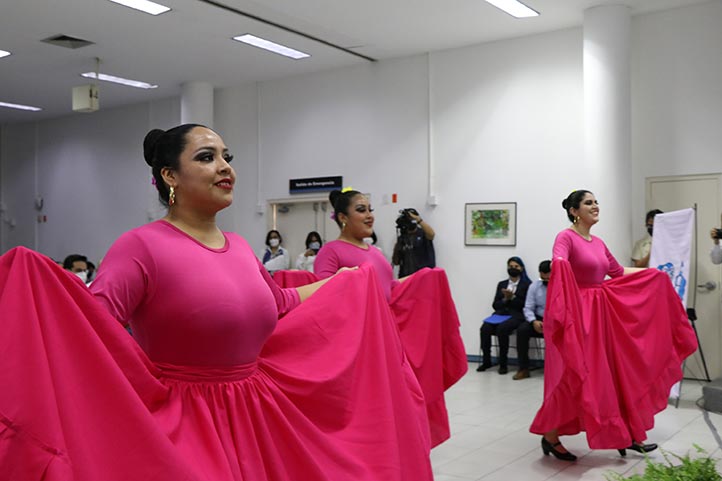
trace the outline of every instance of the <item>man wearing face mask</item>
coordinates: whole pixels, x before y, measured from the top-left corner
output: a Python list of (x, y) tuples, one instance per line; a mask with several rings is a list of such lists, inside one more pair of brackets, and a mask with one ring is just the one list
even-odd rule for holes
[(432, 227), (422, 219), (418, 212), (412, 208), (401, 210), (401, 214), (396, 221), (398, 234), (392, 257), (392, 264), (399, 266), (399, 278), (405, 277), (425, 267), (436, 268), (433, 241), (435, 233)]
[(543, 319), (546, 302), (547, 287), (551, 273), (551, 260), (544, 260), (539, 265), (539, 269), (540, 279), (533, 282), (528, 290), (523, 311), (526, 322), (522, 323), (517, 329), (517, 348), (519, 364), (517, 373), (513, 377), (514, 380), (521, 380), (530, 377), (529, 364), (529, 343), (531, 337), (539, 338), (543, 338)]
[(664, 213), (660, 209), (655, 209), (650, 211), (646, 214), (645, 225), (647, 231), (647, 235), (635, 243), (632, 253), (632, 260), (634, 267), (648, 267), (651, 250), (653, 228), (654, 222), (654, 217), (658, 214)]
[(77, 254), (73, 254), (66, 257), (63, 262), (63, 268), (77, 275), (84, 283), (88, 282), (87, 276), (88, 272), (87, 257)]

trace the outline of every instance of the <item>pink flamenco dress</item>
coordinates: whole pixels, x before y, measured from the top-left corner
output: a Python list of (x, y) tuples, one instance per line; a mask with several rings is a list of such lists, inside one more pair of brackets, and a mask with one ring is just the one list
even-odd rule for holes
[[(227, 481), (358, 480), (421, 481), (433, 479), (429, 460), (430, 442), (422, 390), (404, 356), (395, 321), (370, 269), (340, 273), (300, 306), (296, 290), (277, 287), (243, 239), (227, 232), (225, 247), (210, 249), (163, 221), (157, 221), (124, 234), (108, 252), (90, 292), (79, 280), (45, 257), (20, 246), (0, 258), (0, 478), (27, 481), (127, 481)], [(130, 324), (134, 338), (123, 329), (121, 322)]]
[(373, 269), (393, 313), (406, 357), (423, 391), (430, 430), (432, 448), (450, 438), (450, 430), (444, 396), (444, 392), (458, 381), (468, 370), (465, 348), (459, 331), (460, 323), (444, 270), (438, 268), (421, 270), (406, 278), (404, 282), (394, 280), (391, 266), (380, 250), (372, 246), (365, 249), (343, 241), (337, 240), (324, 244), (315, 261), (315, 272), (321, 279), (330, 276), (340, 268), (367, 265)]
[(573, 435), (584, 431), (591, 449), (622, 449), (646, 439), (646, 432), (654, 426), (654, 415), (666, 408), (671, 386), (682, 378), (681, 362), (697, 349), (696, 339), (681, 302), (666, 274), (653, 269), (622, 276), (624, 269), (611, 254), (602, 240), (594, 236), (588, 241), (568, 228), (557, 235), (553, 250), (552, 273), (547, 296), (544, 324), (544, 335), (546, 347), (544, 381), (544, 401), (530, 428), (531, 433), (543, 434), (557, 428), (559, 435)]

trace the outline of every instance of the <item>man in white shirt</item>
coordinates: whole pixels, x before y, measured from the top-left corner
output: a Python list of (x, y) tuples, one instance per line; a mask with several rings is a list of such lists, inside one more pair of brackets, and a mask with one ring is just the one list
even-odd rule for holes
[(539, 264), (539, 269), (540, 279), (533, 282), (528, 291), (523, 311), (526, 322), (522, 323), (517, 330), (517, 348), (519, 364), (518, 370), (513, 377), (514, 380), (521, 380), (530, 377), (529, 364), (529, 343), (531, 337), (543, 338), (543, 318), (546, 301), (547, 287), (551, 273), (551, 261), (545, 260)]

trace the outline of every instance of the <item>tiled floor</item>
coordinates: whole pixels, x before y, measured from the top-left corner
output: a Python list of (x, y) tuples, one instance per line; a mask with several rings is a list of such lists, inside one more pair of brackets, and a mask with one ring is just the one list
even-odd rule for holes
[[(612, 471), (628, 475), (643, 471), (645, 466), (643, 455), (629, 451), (626, 458), (621, 458), (616, 450), (590, 450), (583, 435), (562, 437), (565, 447), (578, 456), (578, 461), (571, 463), (557, 460), (551, 456), (543, 456), (540, 447), (540, 437), (529, 433), (528, 428), (543, 398), (543, 375), (541, 370), (532, 371), (532, 378), (519, 381), (512, 380), (513, 368), (508, 375), (499, 375), (495, 368), (486, 372), (476, 373), (476, 364), (469, 364), (469, 373), (446, 393), (452, 433), (451, 439), (434, 449), (431, 455), (436, 481), (521, 481), (605, 480), (604, 474)], [(718, 430), (722, 433), (722, 415), (706, 412), (697, 407), (695, 401), (702, 396), (701, 382), (685, 381), (679, 408), (672, 405), (657, 415), (655, 428), (649, 432), (648, 442), (656, 442), (665, 450), (679, 455), (695, 451), (693, 443), (699, 445), (715, 458), (722, 458), (722, 443)], [(655, 460), (663, 460), (661, 450), (657, 450), (649, 456)], [(722, 465), (718, 464), (718, 471), (722, 470)]]

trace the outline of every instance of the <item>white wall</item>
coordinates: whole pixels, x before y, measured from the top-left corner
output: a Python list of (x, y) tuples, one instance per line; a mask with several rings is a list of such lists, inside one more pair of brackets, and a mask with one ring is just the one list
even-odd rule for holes
[[(505, 276), (505, 260), (512, 255), (522, 256), (535, 278), (538, 261), (549, 257), (554, 234), (567, 225), (560, 202), (574, 188), (596, 188), (578, 167), (583, 154), (582, 30), (570, 30), (352, 67), (264, 83), (215, 90), (215, 126), (235, 155), (234, 166), (238, 174), (234, 205), (220, 216), (221, 226), (245, 235), (256, 250), (262, 246), (267, 219), (256, 211), (258, 202), (287, 196), (288, 178), (343, 174), (345, 184), (370, 193), (377, 212), (377, 231), (384, 250), (389, 253), (394, 241), (393, 222), (399, 207), (415, 206), (437, 231), (436, 245), (439, 264), (447, 269), (469, 353), (477, 353), (479, 320), (489, 312), (495, 284)], [(141, 150), (142, 137), (150, 127), (168, 128), (180, 120), (180, 101), (175, 99), (41, 122), (4, 126), (0, 140), (0, 196), (17, 225), (13, 230), (0, 222), (1, 250), (24, 243), (56, 258), (77, 250), (97, 259), (118, 234), (159, 215)], [(633, 18), (633, 217), (641, 220), (632, 232), (604, 215), (604, 199), (614, 198), (616, 192), (595, 192), (601, 200), (603, 220), (594, 232), (600, 235), (622, 229), (630, 241), (641, 234), (644, 211), (644, 180), (646, 176), (720, 171), (722, 108), (722, 3), (718, 2)], [(464, 247), (463, 211), (465, 202), (518, 202), (517, 247)], [(37, 225), (33, 202), (36, 182), (46, 201), (47, 224)], [(426, 206), (429, 156), (433, 162), (438, 207)], [(393, 192), (399, 195), (399, 204), (385, 202)], [(622, 262), (629, 258), (629, 250), (615, 253)]]
[[(481, 319), (489, 315), (497, 283), (506, 277), (506, 259), (515, 255), (523, 258), (532, 279), (537, 278), (539, 261), (551, 258), (551, 247), (556, 233), (569, 224), (560, 202), (573, 189), (590, 188), (578, 166), (583, 155), (582, 30), (576, 29), (434, 54), (432, 62), (435, 161), (437, 165), (440, 203), (432, 219), (438, 233), (436, 244), (439, 264), (447, 268), (457, 306), (462, 322), (463, 334), (468, 353), (478, 353), (478, 331)], [(517, 246), (464, 246), (464, 204), (478, 202), (517, 202)]]
[[(97, 112), (91, 115), (81, 114), (48, 121), (4, 126), (0, 155), (2, 171), (2, 197), (7, 207), (6, 215), (16, 220), (14, 229), (4, 223), (1, 238), (3, 251), (18, 244), (28, 246), (59, 260), (72, 253), (81, 253), (97, 263), (114, 240), (123, 232), (146, 222), (152, 217), (157, 217), (160, 205), (150, 183), (149, 169), (143, 160), (142, 141), (150, 125), (168, 128), (178, 122), (179, 110), (177, 101), (168, 100)], [(45, 200), (42, 211), (36, 210), (34, 202), (37, 194)], [(37, 215), (47, 216), (47, 223), (37, 223)]]
[(632, 113), (633, 143), (632, 151), (633, 217), (636, 221), (634, 236), (639, 238), (643, 233), (645, 206), (644, 181), (645, 177), (721, 172), (722, 165), (722, 1), (715, 2), (633, 18)]

